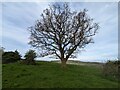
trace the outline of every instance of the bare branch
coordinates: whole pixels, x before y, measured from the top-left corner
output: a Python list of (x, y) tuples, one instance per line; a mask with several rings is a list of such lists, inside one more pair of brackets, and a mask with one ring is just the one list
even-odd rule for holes
[(55, 3), (47, 9), (45, 9), (41, 15), (41, 19), (36, 21), (36, 22), (35, 26), (30, 27), (29, 30), (31, 34), (30, 39), (29, 45), (30, 44), (34, 47), (38, 48), (42, 48), (43, 52), (42, 52), (41, 56), (44, 56), (54, 54), (60, 59), (63, 60), (63, 59), (67, 60), (70, 57), (75, 56), (75, 53), (78, 49), (85, 48), (86, 45), (90, 43), (93, 43), (93, 37), (97, 32), (98, 28), (99, 30), (99, 26), (98, 24), (93, 22), (93, 19), (88, 16), (87, 11), (89, 10), (84, 9), (83, 11), (75, 12), (71, 12), (70, 8), (69, 7), (68, 3), (61, 4), (57, 3)]

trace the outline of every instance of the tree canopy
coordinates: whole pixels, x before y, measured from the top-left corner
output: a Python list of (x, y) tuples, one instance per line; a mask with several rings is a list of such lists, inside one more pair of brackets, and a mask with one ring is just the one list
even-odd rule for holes
[(80, 11), (76, 12), (77, 11), (71, 11), (71, 10), (68, 3), (58, 4), (60, 3), (57, 3), (50, 5), (49, 8), (45, 9), (41, 15), (41, 17), (40, 19), (36, 21), (35, 25), (30, 27), (29, 30), (31, 34), (29, 44), (38, 49), (40, 49), (40, 56), (45, 56), (54, 54), (60, 59), (63, 64), (65, 64), (68, 59), (68, 58), (72, 57), (76, 55), (76, 52), (81, 51), (82, 47), (83, 48), (90, 43), (93, 43), (93, 37), (96, 33), (99, 27), (98, 23), (95, 23), (94, 21), (87, 13), (88, 10), (84, 9)]
[(21, 60), (21, 56), (17, 50), (14, 51), (16, 52), (11, 51), (5, 52), (2, 54), (2, 63), (11, 63), (16, 62)]
[(25, 56), (25, 60), (23, 60), (23, 63), (29, 65), (30, 64), (31, 65), (35, 65), (36, 64), (34, 59), (37, 57), (36, 52), (34, 50), (30, 50), (26, 52), (24, 58)]

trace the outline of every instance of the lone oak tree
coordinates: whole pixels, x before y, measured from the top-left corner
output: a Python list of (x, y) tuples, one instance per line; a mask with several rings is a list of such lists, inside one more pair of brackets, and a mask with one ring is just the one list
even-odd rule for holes
[(93, 19), (88, 16), (87, 14), (87, 10), (85, 9), (79, 12), (71, 11), (69, 7), (68, 3), (60, 4), (56, 3), (52, 5), (47, 9), (45, 9), (41, 15), (41, 17), (40, 19), (36, 21), (35, 25), (29, 28), (30, 34), (31, 32), (30, 40), (29, 44), (30, 44), (38, 49), (42, 49), (42, 51), (40, 54), (41, 57), (45, 56), (55, 54), (61, 61), (63, 67), (67, 66), (66, 65), (66, 61), (71, 57), (76, 55), (74, 54), (79, 51), (87, 45), (87, 44), (92, 43), (93, 43), (93, 39), (92, 38), (96, 33), (97, 29), (98, 31), (99, 26), (98, 24), (93, 22)]

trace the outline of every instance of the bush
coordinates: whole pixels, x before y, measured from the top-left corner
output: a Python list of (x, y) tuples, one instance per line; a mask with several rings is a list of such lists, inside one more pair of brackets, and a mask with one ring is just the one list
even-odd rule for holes
[(21, 56), (20, 56), (18, 51), (16, 50), (15, 52), (9, 51), (11, 52), (4, 52), (2, 55), (2, 63), (6, 64), (7, 63), (11, 63), (19, 61), (21, 58)]
[(120, 80), (120, 71), (119, 73), (120, 65), (120, 61), (118, 60), (116, 61), (106, 61), (108, 62), (104, 64), (103, 67), (103, 75), (106, 76), (111, 76)]
[(29, 65), (35, 65), (36, 64), (34, 59), (37, 57), (35, 51), (34, 50), (30, 50), (27, 52), (26, 53), (24, 57), (25, 57), (25, 60), (23, 60), (23, 63)]
[(21, 60), (21, 56), (17, 50), (15, 50), (15, 57), (17, 60)]

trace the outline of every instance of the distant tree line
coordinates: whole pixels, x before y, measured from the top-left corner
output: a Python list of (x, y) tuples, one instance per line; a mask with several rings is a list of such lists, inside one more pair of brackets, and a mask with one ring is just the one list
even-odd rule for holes
[(16, 49), (13, 53), (13, 51), (3, 52), (2, 57), (2, 63), (11, 63), (21, 60), (21, 56), (17, 50)]
[(2, 56), (1, 60), (2, 58), (2, 63), (5, 64), (12, 63), (19, 62), (23, 64), (32, 65), (30, 64), (35, 65), (36, 64), (34, 59), (38, 56), (37, 55), (35, 51), (34, 50), (30, 50), (26, 52), (24, 57), (26, 58), (24, 59), (22, 58), (20, 54), (17, 50), (13, 51), (6, 51), (5, 53), (4, 48), (0, 48), (0, 53), (1, 55), (0, 56)]

